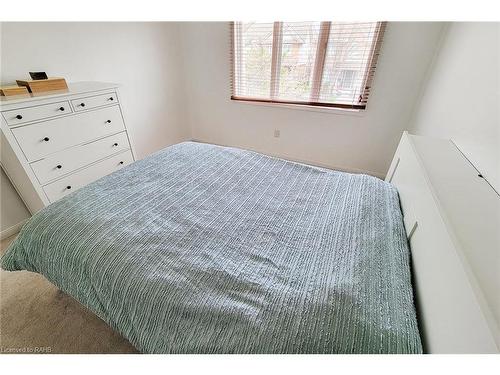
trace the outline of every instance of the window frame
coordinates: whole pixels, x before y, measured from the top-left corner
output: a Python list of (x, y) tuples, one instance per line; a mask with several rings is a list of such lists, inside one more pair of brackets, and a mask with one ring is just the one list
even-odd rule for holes
[(241, 63), (237, 64), (238, 56), (236, 56), (235, 45), (235, 39), (237, 32), (235, 26), (236, 22), (229, 22), (230, 32), (231, 83), (231, 100), (250, 103), (259, 103), (261, 104), (286, 106), (298, 108), (303, 107), (315, 109), (334, 109), (356, 111), (363, 111), (366, 109), (368, 96), (370, 92), (380, 49), (387, 22), (383, 21), (377, 22), (375, 33), (370, 50), (370, 58), (363, 75), (362, 86), (363, 90), (359, 99), (359, 104), (335, 103), (319, 101), (319, 97), (321, 86), (331, 24), (331, 21), (321, 21), (314, 64), (310, 101), (281, 99), (277, 98), (277, 94), (279, 86), (279, 78), (278, 69), (280, 66), (281, 51), (283, 46), (282, 39), (282, 32), (283, 22), (273, 22), (273, 37), (271, 67), (270, 90), (269, 98), (254, 97), (248, 96), (240, 96), (236, 95), (236, 72)]

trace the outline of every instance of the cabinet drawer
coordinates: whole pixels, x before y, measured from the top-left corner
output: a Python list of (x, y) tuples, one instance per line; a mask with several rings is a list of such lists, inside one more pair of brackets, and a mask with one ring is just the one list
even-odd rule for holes
[(62, 178), (52, 183), (47, 185), (43, 188), (48, 198), (51, 203), (70, 193), (75, 191), (84, 186), (119, 169), (124, 166), (133, 162), (133, 157), (130, 150), (126, 151), (103, 160), (86, 168)]
[(13, 129), (12, 131), (24, 154), (28, 161), (34, 161), (42, 158), (48, 155), (62, 150), (75, 145), (87, 142), (109, 135), (117, 133), (124, 130), (124, 125), (120, 110), (118, 106), (110, 107), (53, 120)]
[(118, 102), (117, 96), (115, 92), (111, 92), (105, 94), (94, 96), (77, 99), (71, 101), (75, 111), (81, 111), (90, 109), (106, 105), (110, 105)]
[(73, 112), (70, 105), (68, 101), (63, 101), (59, 102), (53, 103), (50, 104), (12, 110), (2, 112), (4, 118), (8, 125), (12, 126), (32, 121), (42, 120), (48, 118), (52, 117), (59, 116)]
[(93, 142), (73, 147), (49, 156), (41, 160), (32, 163), (31, 167), (39, 181), (42, 185), (50, 181), (63, 176), (96, 161), (125, 150), (131, 149), (126, 132), (122, 132)]

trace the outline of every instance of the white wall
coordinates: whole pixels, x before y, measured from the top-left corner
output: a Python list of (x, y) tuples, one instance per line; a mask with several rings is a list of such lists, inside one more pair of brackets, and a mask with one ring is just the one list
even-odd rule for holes
[[(185, 83), (187, 110), (187, 118), (194, 139), (209, 142), (252, 149), (262, 152), (335, 168), (357, 171), (363, 171), (380, 176), (385, 176), (403, 130), (407, 129), (420, 86), (439, 41), (443, 23), (389, 23), (387, 29), (367, 110), (363, 113), (353, 114), (312, 111), (241, 103), (230, 100), (229, 78), (229, 30), (227, 22), (214, 23), (187, 23), (180, 26), (184, 64), (187, 74)], [(274, 129), (280, 129), (281, 138), (273, 138)]]
[[(46, 71), (49, 75), (65, 77), (69, 81), (87, 81), (92, 80), (122, 83), (121, 94), (125, 117), (139, 157), (143, 157), (168, 145), (190, 138), (189, 128), (185, 126), (184, 111), (177, 93), (181, 88), (181, 62), (179, 58), (178, 24), (174, 23), (1, 23), (0, 81), (5, 84), (13, 82), (17, 79), (27, 77), (29, 71)], [(14, 195), (4, 195), (11, 187), (2, 172), (1, 181), (2, 187), (2, 216), (1, 229), (17, 218), (23, 216), (24, 204)]]
[(29, 71), (46, 71), (49, 75), (65, 77), (69, 81), (93, 81), (117, 82), (122, 84), (121, 93), (125, 117), (140, 158), (170, 144), (176, 143), (189, 137), (189, 130), (184, 126), (183, 111), (178, 100), (177, 92), (181, 84), (181, 62), (179, 58), (178, 23), (154, 23), (2, 23), (1, 83), (15, 82), (16, 78), (27, 77)]
[(8, 229), (12, 228), (27, 219), (30, 215), (23, 202), (22, 202), (2, 169), (0, 169), (0, 232), (9, 233)]
[(428, 75), (428, 79), (421, 96), (420, 103), (416, 108), (411, 131), (416, 134), (426, 135), (453, 139), (464, 153), (496, 189), (500, 192), (500, 118), (499, 114), (500, 100), (500, 63), (499, 59), (500, 41), (500, 23), (452, 23), (446, 29), (441, 46)]
[[(16, 227), (27, 219), (30, 215), (27, 209), (10, 182), (4, 171), (0, 167), (0, 231), (1, 235), (0, 238), (8, 237), (16, 231)], [(2, 49), (2, 27), (0, 22), (0, 53)], [(1, 57), (0, 59), (0, 73), (2, 70)]]

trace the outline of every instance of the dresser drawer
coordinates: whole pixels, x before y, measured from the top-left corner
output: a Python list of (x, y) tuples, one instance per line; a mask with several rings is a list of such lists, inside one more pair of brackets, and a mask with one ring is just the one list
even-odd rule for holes
[(124, 166), (133, 162), (133, 157), (130, 150), (129, 150), (101, 161), (88, 167), (47, 185), (43, 188), (48, 198), (51, 203), (76, 190), (92, 182), (117, 170)]
[(130, 149), (130, 144), (126, 133), (122, 132), (93, 142), (73, 147), (49, 156), (41, 160), (32, 163), (31, 167), (39, 181), (42, 185), (57, 178), (59, 178), (78, 169), (104, 158), (122, 151)]
[(15, 128), (12, 131), (24, 154), (28, 161), (34, 161), (72, 146), (91, 141), (102, 137), (120, 132), (124, 130), (124, 125), (120, 110), (118, 106), (110, 107), (53, 120), (26, 126)]
[(111, 92), (105, 94), (77, 99), (71, 101), (75, 111), (81, 111), (90, 109), (106, 105), (110, 105), (118, 102), (117, 96), (115, 92)]
[(51, 103), (51, 104), (35, 106), (27, 108), (23, 108), (1, 112), (3, 116), (9, 126), (12, 126), (32, 121), (42, 120), (47, 118), (59, 116), (73, 112), (68, 101), (60, 101), (62, 102)]

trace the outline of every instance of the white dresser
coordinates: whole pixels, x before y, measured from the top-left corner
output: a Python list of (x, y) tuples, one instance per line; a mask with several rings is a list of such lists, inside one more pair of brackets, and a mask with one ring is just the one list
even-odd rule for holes
[(97, 82), (70, 83), (68, 92), (56, 93), (41, 96), (7, 99), (3, 97), (0, 105), (1, 137), (1, 165), (28, 208), (33, 213), (53, 202), (93, 181), (113, 172), (135, 160), (135, 156), (123, 116), (117, 84)]

